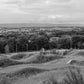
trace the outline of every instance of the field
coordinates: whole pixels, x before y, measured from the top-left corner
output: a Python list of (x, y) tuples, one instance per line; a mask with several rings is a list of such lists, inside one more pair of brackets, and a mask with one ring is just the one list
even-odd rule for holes
[[(1, 77), (5, 76), (9, 78), (12, 82), (14, 84), (41, 84), (43, 80), (49, 79), (49, 78), (53, 77), (57, 79), (59, 81), (61, 81), (64, 77), (66, 72), (69, 70), (68, 67), (72, 67), (72, 68), (76, 67), (80, 68), (83, 76), (84, 76), (84, 50), (80, 50), (73, 49), (69, 50), (56, 50), (56, 52), (63, 52), (67, 51), (68, 52), (64, 55), (59, 54), (61, 55), (59, 55), (55, 53), (50, 52), (48, 49), (48, 51), (44, 51), (46, 52), (45, 54), (41, 54), (40, 51), (34, 52), (25, 52), (6, 54), (1, 54), (0, 57), (0, 71)], [(44, 57), (42, 60), (42, 56)], [(71, 61), (71, 62), (68, 61), (72, 60)], [(41, 61), (40, 59), (41, 56)], [(47, 59), (49, 60), (46, 60)]]
[[(76, 69), (80, 69), (81, 73), (84, 79), (84, 29), (82, 24), (82, 26), (78, 25), (44, 25), (46, 24), (38, 25), (19, 25), (13, 24), (9, 25), (7, 24), (5, 25), (0, 25), (1, 29), (0, 30), (0, 84), (80, 84), (84, 84), (84, 80), (82, 83), (72, 83), (71, 80), (71, 79), (67, 80), (71, 82), (71, 83), (61, 83), (65, 79), (67, 74), (66, 73), (70, 71), (70, 67), (72, 70)], [(78, 70), (78, 75), (72, 75), (74, 74), (71, 70), (72, 77), (72, 81), (76, 81), (80, 79), (82, 82), (82, 78)], [(54, 81), (51, 83), (50, 79)], [(76, 78), (78, 77), (79, 79)], [(45, 81), (48, 80), (50, 81)], [(74, 78), (75, 76), (75, 80)], [(58, 81), (59, 83), (57, 83)]]

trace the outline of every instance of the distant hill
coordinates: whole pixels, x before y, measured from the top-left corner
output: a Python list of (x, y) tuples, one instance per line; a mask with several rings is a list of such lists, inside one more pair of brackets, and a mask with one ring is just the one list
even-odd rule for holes
[(12, 24), (0, 24), (0, 28), (17, 28), (30, 27), (48, 27), (46, 28), (50, 27), (48, 28), (53, 27), (67, 27), (65, 28), (70, 27), (84, 27), (84, 25), (80, 24), (43, 24), (31, 23), (16, 23)]

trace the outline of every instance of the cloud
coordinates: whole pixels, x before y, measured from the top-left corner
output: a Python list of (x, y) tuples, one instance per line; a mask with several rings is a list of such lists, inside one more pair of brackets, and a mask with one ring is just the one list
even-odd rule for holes
[(5, 9), (9, 9), (10, 11), (10, 9), (14, 10), (15, 7), (15, 10), (20, 9), (18, 10), (23, 10), (23, 11), (27, 10), (26, 12), (28, 11), (29, 12), (28, 10), (36, 10), (38, 9), (38, 12), (40, 8), (41, 9), (45, 10), (46, 7), (49, 11), (49, 8), (52, 9), (54, 8), (51, 6), (55, 5), (53, 6), (58, 6), (59, 8), (59, 5), (64, 5), (64, 3), (68, 3), (72, 0), (61, 0), (63, 1), (59, 0), (2, 0), (4, 1), (0, 1), (0, 6), (1, 4), (0, 8)]
[[(0, 0), (0, 18), (3, 22), (4, 20), (4, 19), (8, 17), (9, 19), (6, 19), (10, 22), (23, 22), (31, 21), (35, 22), (37, 20), (39, 22), (43, 22), (47, 21), (48, 22), (53, 22), (51, 21), (55, 22), (56, 20), (56, 22), (60, 20), (61, 21), (76, 21), (78, 20), (83, 21), (84, 15), (84, 8), (83, 10), (84, 5), (84, 1), (82, 0)], [(8, 20), (10, 19), (10, 21)]]

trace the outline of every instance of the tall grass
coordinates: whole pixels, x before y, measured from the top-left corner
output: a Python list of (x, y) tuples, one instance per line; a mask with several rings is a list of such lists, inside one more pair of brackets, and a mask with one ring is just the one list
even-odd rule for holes
[(0, 84), (13, 84), (11, 80), (7, 77), (6, 76), (2, 76), (1, 78), (0, 76)]
[[(69, 72), (66, 73), (66, 75), (62, 80), (62, 82), (58, 82), (52, 75), (49, 79), (45, 80), (44, 80), (39, 84), (84, 84), (84, 80), (82, 74), (81, 75), (81, 70), (78, 68), (74, 68), (76, 69), (69, 68)], [(31, 74), (36, 74), (40, 72), (38, 69), (32, 70), (34, 69), (26, 69), (28, 70), (24, 70), (18, 73), (19, 76), (23, 76), (21, 75), (25, 73), (29, 76), (31, 72)], [(13, 84), (7, 75), (5, 76), (1, 76), (0, 79), (0, 84)], [(13, 75), (17, 75), (17, 73), (15, 74), (11, 74)], [(26, 76), (25, 75), (25, 77), (26, 77)]]
[(75, 69), (73, 69), (69, 68), (69, 72), (66, 73), (66, 77), (63, 77), (65, 78), (61, 81), (63, 82), (56, 82), (58, 81), (54, 78), (53, 77), (48, 80), (43, 81), (42, 84), (84, 84), (84, 80), (82, 74), (81, 75), (81, 70), (77, 68)]
[(58, 84), (57, 80), (55, 79), (53, 78), (55, 77), (52, 77), (48, 79), (41, 82), (43, 83), (40, 84)]
[(63, 80), (63, 84), (84, 84), (84, 80), (82, 74), (81, 75), (81, 70), (77, 68), (73, 70), (74, 69), (69, 68), (69, 72), (65, 74), (67, 75), (66, 76)]

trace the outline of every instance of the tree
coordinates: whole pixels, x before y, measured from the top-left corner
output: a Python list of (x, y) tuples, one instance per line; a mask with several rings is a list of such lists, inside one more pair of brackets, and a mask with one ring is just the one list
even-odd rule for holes
[(48, 38), (46, 36), (40, 35), (36, 35), (38, 36), (33, 36), (33, 38), (31, 38), (31, 49), (34, 50), (40, 50), (42, 48), (47, 48), (48, 42)]
[(60, 38), (58, 37), (51, 37), (49, 41), (50, 45), (50, 49), (55, 48), (59, 48), (58, 42)]
[(28, 40), (25, 35), (19, 35), (21, 36), (17, 37), (16, 41), (17, 51), (28, 51)]
[(16, 52), (16, 38), (15, 37), (11, 37), (7, 39), (7, 44), (9, 47), (10, 52)]
[(72, 40), (73, 46), (72, 44), (73, 48), (77, 48), (75, 49), (80, 48), (81, 45), (79, 44), (82, 44), (84, 41), (84, 37), (81, 35), (74, 35), (73, 37), (72, 35)]
[[(60, 41), (61, 39), (62, 48), (63, 48), (67, 49), (72, 48), (72, 37), (69, 35), (65, 35), (61, 36), (61, 37)], [(59, 43), (60, 43), (60, 42), (59, 41)]]
[(1, 37), (0, 40), (0, 53), (5, 53), (5, 48), (4, 50), (6, 43), (7, 45), (6, 39), (3, 37)]

